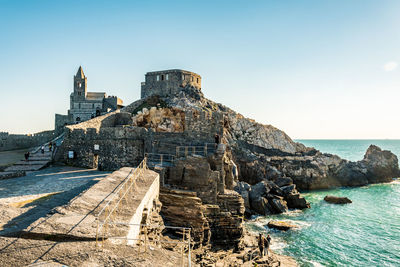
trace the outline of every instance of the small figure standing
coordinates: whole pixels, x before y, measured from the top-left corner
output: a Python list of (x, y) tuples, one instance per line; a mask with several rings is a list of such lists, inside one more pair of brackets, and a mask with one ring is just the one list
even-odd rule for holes
[(265, 246), (265, 251), (263, 251), (267, 254), (265, 255), (268, 255), (269, 247), (271, 242), (271, 238), (269, 234), (268, 233), (267, 238), (264, 238), (265, 245), (264, 248)]
[(264, 243), (265, 237), (260, 233), (258, 237), (258, 245), (260, 252), (260, 257), (263, 257), (264, 255), (264, 247), (265, 241)]
[(49, 142), (48, 147), (49, 145), (49, 151), (52, 151), (52, 146), (53, 146), (52, 142)]
[(217, 134), (215, 134), (215, 144), (217, 144), (217, 146), (220, 142), (220, 136)]
[(30, 160), (29, 159), (30, 153), (29, 151), (25, 153), (24, 156), (26, 161)]
[(42, 145), (41, 148), (41, 153), (44, 154), (45, 147)]

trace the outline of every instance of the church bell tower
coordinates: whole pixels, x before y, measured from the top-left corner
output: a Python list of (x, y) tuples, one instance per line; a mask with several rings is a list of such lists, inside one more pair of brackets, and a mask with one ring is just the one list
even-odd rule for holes
[(81, 66), (80, 66), (77, 73), (74, 77), (74, 96), (75, 100), (85, 100), (87, 91), (87, 80), (86, 76), (85, 76)]

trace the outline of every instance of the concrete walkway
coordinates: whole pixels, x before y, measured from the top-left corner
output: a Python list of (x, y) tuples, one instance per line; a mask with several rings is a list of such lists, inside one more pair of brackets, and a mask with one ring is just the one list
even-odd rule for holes
[(22, 177), (4, 180), (0, 180), (0, 235), (2, 235), (23, 230), (33, 222), (42, 217), (47, 215), (52, 209), (58, 206), (67, 204), (72, 199), (100, 180), (108, 175), (108, 172), (102, 172), (95, 170), (67, 167), (52, 167), (40, 171), (34, 172)]

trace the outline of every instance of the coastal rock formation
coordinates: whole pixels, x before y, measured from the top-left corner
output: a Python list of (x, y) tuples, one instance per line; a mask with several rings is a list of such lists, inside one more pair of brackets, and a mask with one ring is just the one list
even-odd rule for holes
[(293, 228), (297, 228), (297, 226), (284, 221), (278, 221), (272, 220), (268, 222), (267, 226), (270, 228), (286, 231), (291, 229)]
[(169, 168), (165, 176), (165, 181), (166, 185), (161, 189), (160, 200), (163, 204), (161, 213), (167, 225), (191, 227), (193, 230), (195, 244), (205, 246), (212, 244), (218, 247), (228, 247), (239, 248), (243, 234), (243, 217), (245, 210), (244, 200), (236, 191), (229, 190), (221, 177), (227, 177), (225, 170), (230, 168), (229, 162), (227, 153), (219, 154), (217, 153), (207, 158), (198, 155), (190, 156), (177, 160), (174, 166)]
[(352, 202), (349, 198), (345, 197), (339, 197), (330, 195), (326, 195), (328, 196), (325, 196), (324, 201), (329, 202), (327, 203), (338, 204), (345, 204), (352, 203)]
[(286, 175), (291, 177), (300, 190), (307, 190), (320, 189), (344, 186), (360, 186), (372, 183), (389, 182), (394, 178), (400, 175), (397, 156), (389, 151), (382, 151), (378, 146), (371, 145), (366, 152), (363, 160), (355, 162), (344, 160), (334, 155), (317, 152), (314, 156), (294, 156), (274, 157), (270, 159), (269, 163)]
[(182, 227), (190, 227), (192, 230), (191, 235), (195, 243), (201, 245), (207, 245), (210, 240), (210, 234), (209, 224), (204, 214), (206, 212), (207, 208), (197, 196), (195, 192), (185, 190), (171, 189), (163, 187), (161, 189), (159, 199), (163, 204), (161, 214), (165, 222), (170, 225)]
[[(276, 182), (265, 180), (251, 186), (245, 182), (239, 182), (235, 188), (236, 191), (244, 198), (245, 202), (248, 202), (248, 206), (246, 206), (246, 215), (257, 214), (266, 215), (286, 212), (289, 209), (302, 209), (310, 207), (305, 198), (300, 195), (296, 188), (296, 184), (289, 184), (293, 181), (287, 177), (276, 179)], [(283, 185), (280, 188), (277, 184)]]

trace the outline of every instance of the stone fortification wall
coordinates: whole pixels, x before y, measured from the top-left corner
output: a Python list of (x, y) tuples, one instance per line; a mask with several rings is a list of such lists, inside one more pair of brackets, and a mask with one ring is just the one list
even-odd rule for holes
[[(97, 130), (96, 128), (80, 129), (67, 129), (64, 141), (57, 154), (57, 159), (62, 161), (69, 165), (90, 168), (98, 168), (101, 170), (115, 170), (122, 167), (131, 166), (137, 166), (143, 158), (144, 152), (144, 141), (143, 137), (147, 135), (147, 130), (143, 128), (111, 127), (107, 127)], [(73, 158), (69, 158), (72, 151)]]
[[(202, 146), (206, 143), (214, 143), (214, 135), (217, 133), (222, 135), (223, 131), (223, 113), (192, 110), (184, 111), (183, 132), (159, 132), (146, 124), (148, 128), (132, 126), (136, 118), (129, 112), (121, 111), (117, 111), (79, 124), (67, 126), (64, 142), (58, 154), (59, 159), (70, 165), (83, 167), (94, 168), (97, 166), (101, 169), (106, 170), (114, 170), (124, 166), (134, 166), (144, 157), (144, 153), (176, 154), (176, 146)], [(69, 158), (68, 151), (73, 151), (76, 156), (72, 159)], [(100, 147), (98, 151), (93, 150), (96, 144)]]
[(0, 151), (14, 150), (18, 149), (31, 148), (40, 145), (49, 141), (54, 138), (54, 131), (45, 131), (32, 134), (10, 134), (6, 132), (0, 133)]

